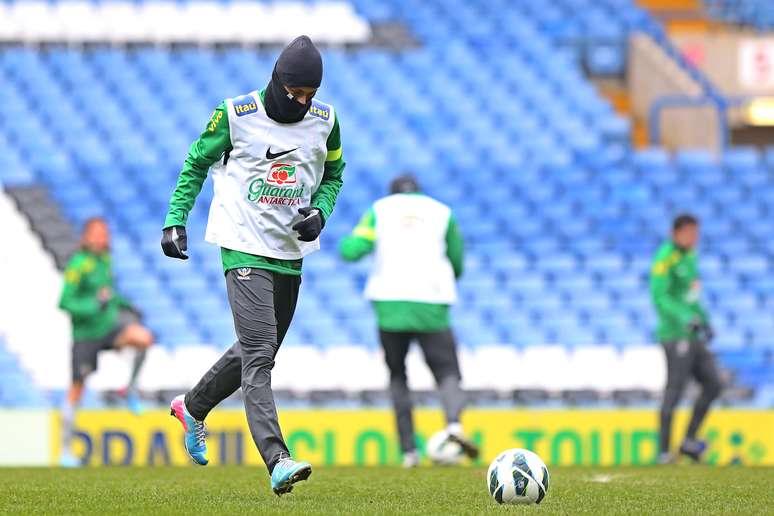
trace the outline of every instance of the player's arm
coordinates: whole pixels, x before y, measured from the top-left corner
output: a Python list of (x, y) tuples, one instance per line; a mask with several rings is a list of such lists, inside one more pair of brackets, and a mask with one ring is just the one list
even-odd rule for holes
[(311, 201), (311, 207), (319, 209), (325, 222), (329, 218), (335, 206), (337, 198), (343, 183), (343, 172), (345, 165), (343, 158), (338, 114), (335, 114), (334, 124), (330, 134), (327, 140), (327, 154), (324, 169), (324, 173), (319, 187), (312, 196)]
[(347, 261), (357, 261), (373, 251), (374, 245), (376, 240), (375, 223), (375, 214), (372, 207), (363, 216), (350, 235), (342, 239), (339, 244), (339, 249), (341, 257)]
[(64, 284), (60, 298), (59, 307), (73, 316), (80, 318), (86, 318), (95, 315), (101, 311), (101, 304), (95, 296), (85, 296), (80, 293), (80, 285), (86, 273), (83, 266), (83, 260), (76, 255), (70, 261), (64, 271)]
[(707, 324), (709, 324), (709, 317), (707, 312), (701, 304), (698, 304), (697, 309), (700, 318), (702, 323)]
[(446, 235), (447, 255), (454, 270), (455, 278), (460, 278), (464, 270), (464, 245), (461, 233), (455, 218), (451, 214), (449, 221)]
[(700, 323), (707, 325), (710, 323), (708, 314), (701, 302), (697, 299), (695, 303), (692, 304), (691, 308), (696, 317), (697, 315)]
[(214, 111), (206, 128), (195, 142), (191, 145), (170, 200), (169, 207), (164, 224), (164, 228), (176, 226), (185, 226), (190, 212), (206, 178), (210, 166), (224, 157), (224, 154), (232, 150), (226, 105), (223, 101)]
[[(706, 325), (710, 325), (710, 319), (708, 314), (701, 302), (697, 295), (696, 303), (693, 307), (694, 311), (699, 313), (700, 322)], [(694, 250), (693, 259), (693, 264), (694, 270), (697, 268), (695, 251)], [(698, 282), (701, 280), (697, 279), (696, 281)]]
[(657, 256), (651, 269), (650, 282), (650, 290), (654, 305), (662, 312), (686, 326), (691, 323), (694, 317), (694, 313), (689, 305), (682, 300), (676, 298), (670, 294), (671, 282), (669, 271), (672, 265), (668, 256)]
[(133, 313), (137, 317), (141, 319), (143, 315), (141, 310), (135, 305), (127, 298), (115, 292), (114, 293), (112, 299), (119, 309), (127, 311)]
[(129, 299), (119, 294), (114, 293), (113, 297), (114, 301), (120, 309), (135, 310), (134, 306)]

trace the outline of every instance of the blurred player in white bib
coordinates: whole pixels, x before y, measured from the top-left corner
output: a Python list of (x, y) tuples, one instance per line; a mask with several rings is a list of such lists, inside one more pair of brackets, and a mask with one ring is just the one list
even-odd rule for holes
[(467, 400), (460, 386), (461, 377), (454, 336), (450, 328), (449, 308), (456, 300), (456, 280), (463, 272), (463, 243), (457, 224), (449, 207), (421, 193), (416, 179), (410, 175), (402, 175), (391, 182), (390, 195), (375, 202), (349, 236), (340, 242), (340, 254), (346, 261), (356, 261), (373, 252), (375, 261), (366, 286), (365, 295), (372, 303), (377, 315), (380, 339), (390, 373), (390, 392), (395, 411), (405, 467), (417, 466), (419, 458), (416, 448), (412, 414), (412, 401), (407, 382), (405, 360), (412, 340), (418, 342), (437, 383), (451, 439), (459, 444), (470, 458), (478, 457), (478, 447), (463, 435), (460, 416)]

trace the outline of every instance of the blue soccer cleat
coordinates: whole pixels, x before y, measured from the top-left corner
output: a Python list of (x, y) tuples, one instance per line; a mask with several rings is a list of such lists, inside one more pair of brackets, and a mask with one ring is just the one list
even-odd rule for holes
[(205, 455), (207, 450), (205, 441), (206, 433), (206, 428), (203, 421), (198, 421), (190, 415), (185, 406), (184, 401), (184, 395), (180, 395), (173, 400), (171, 404), (171, 415), (180, 421), (185, 432), (185, 437), (184, 441), (186, 450), (188, 454), (195, 463), (203, 466), (208, 464), (208, 460)]
[(138, 416), (142, 415), (145, 411), (145, 408), (139, 396), (136, 392), (129, 390), (126, 394), (126, 400), (128, 409), (135, 415)]
[(295, 483), (301, 481), (308, 479), (312, 471), (311, 464), (307, 462), (297, 462), (290, 458), (283, 458), (275, 466), (271, 475), (271, 483), (274, 493), (279, 496), (283, 494), (291, 492)]
[(81, 460), (75, 457), (71, 452), (67, 451), (63, 451), (60, 458), (60, 466), (64, 468), (73, 468), (80, 467), (82, 464)]

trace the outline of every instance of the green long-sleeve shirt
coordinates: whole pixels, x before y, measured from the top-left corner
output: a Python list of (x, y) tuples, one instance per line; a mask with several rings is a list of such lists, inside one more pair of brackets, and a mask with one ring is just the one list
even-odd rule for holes
[[(64, 284), (60, 299), (59, 307), (70, 314), (74, 341), (92, 340), (103, 337), (113, 330), (118, 320), (119, 309), (132, 307), (130, 302), (115, 292), (112, 275), (111, 258), (107, 253), (95, 254), (85, 250), (77, 253), (71, 258), (64, 272)], [(99, 300), (99, 292), (106, 288), (112, 295), (109, 301), (103, 307)]]
[[(215, 109), (207, 126), (198, 139), (191, 145), (170, 201), (169, 209), (164, 224), (165, 228), (178, 225), (185, 226), (190, 212), (206, 178), (210, 166), (222, 159), (232, 148), (226, 103), (224, 101)], [(342, 177), (345, 164), (343, 160), (338, 113), (336, 114), (333, 127), (327, 141), (327, 153), (322, 180), (318, 189), (312, 194), (311, 206), (320, 210), (325, 221), (332, 214), (342, 183)], [(224, 271), (244, 267), (264, 269), (291, 275), (301, 275), (302, 260), (284, 260), (254, 255), (221, 247), (221, 255)], [(259, 92), (260, 101), (264, 102), (265, 90)]]
[[(390, 331), (431, 332), (445, 330), (450, 326), (449, 305), (408, 301), (374, 301), (373, 306), (377, 316), (379, 329)], [(363, 216), (350, 235), (342, 239), (339, 245), (340, 254), (344, 260), (353, 262), (359, 260), (372, 252), (377, 238), (375, 228), (377, 219), (372, 207)], [(446, 254), (452, 266), (456, 279), (462, 276), (464, 265), (464, 244), (458, 225), (452, 215), (449, 219), (446, 235)]]
[(700, 286), (696, 252), (692, 250), (687, 251), (680, 248), (672, 242), (667, 242), (660, 247), (655, 256), (650, 277), (650, 289), (653, 303), (659, 316), (657, 335), (661, 342), (674, 341), (690, 337), (689, 323), (697, 319), (702, 322), (707, 322), (707, 315), (700, 302)]

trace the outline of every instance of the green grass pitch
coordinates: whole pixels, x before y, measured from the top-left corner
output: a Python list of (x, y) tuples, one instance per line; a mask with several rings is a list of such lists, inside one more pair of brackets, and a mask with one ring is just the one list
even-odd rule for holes
[(12, 469), (0, 469), (0, 513), (95, 514), (387, 514), (626, 514), (647, 515), (664, 513), (679, 514), (772, 514), (774, 510), (774, 468), (687, 466), (611, 468), (551, 468), (551, 483), (547, 497), (539, 506), (498, 506), (486, 491), (485, 470), (478, 468), (422, 468), (411, 470), (384, 467), (316, 468), (309, 481), (298, 484), (293, 492), (280, 498), (271, 493), (266, 470), (253, 467), (198, 468), (193, 466), (173, 468)]

